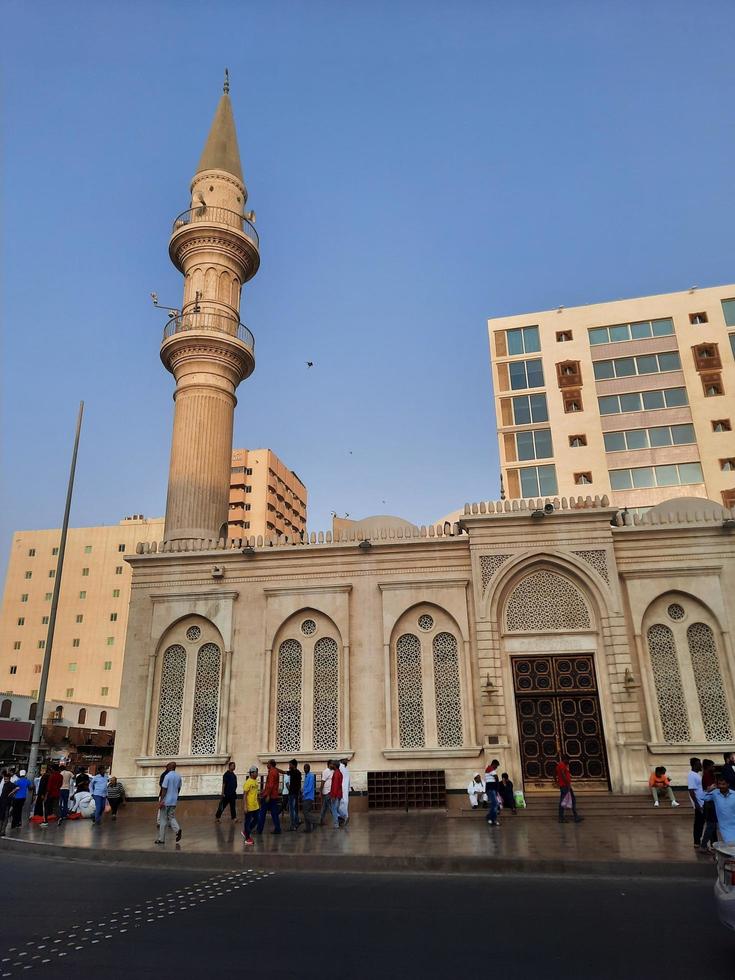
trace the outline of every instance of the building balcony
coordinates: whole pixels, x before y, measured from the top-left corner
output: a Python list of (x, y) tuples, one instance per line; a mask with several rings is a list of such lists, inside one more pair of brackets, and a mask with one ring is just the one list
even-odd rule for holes
[(164, 342), (173, 336), (188, 331), (197, 332), (215, 332), (235, 338), (245, 345), (254, 356), (255, 341), (253, 334), (245, 325), (231, 317), (211, 312), (192, 312), (170, 318), (164, 329), (163, 340)]
[(169, 255), (174, 265), (185, 275), (186, 268), (201, 252), (208, 253), (214, 248), (222, 251), (229, 256), (230, 261), (239, 264), (241, 283), (247, 282), (256, 274), (260, 263), (259, 236), (253, 224), (242, 213), (216, 206), (202, 206), (184, 211), (174, 220), (169, 246)]
[(223, 225), (236, 229), (245, 235), (258, 250), (259, 248), (259, 236), (253, 224), (241, 213), (220, 207), (202, 205), (179, 214), (173, 222), (172, 235), (188, 225), (195, 223), (205, 223)]

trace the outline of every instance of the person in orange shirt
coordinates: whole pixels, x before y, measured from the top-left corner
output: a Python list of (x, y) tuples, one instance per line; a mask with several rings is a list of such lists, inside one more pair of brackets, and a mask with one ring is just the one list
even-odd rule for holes
[(652, 793), (654, 802), (654, 807), (659, 807), (659, 794), (663, 792), (668, 796), (672, 807), (678, 807), (679, 803), (676, 800), (670, 784), (670, 779), (666, 774), (666, 769), (662, 766), (658, 766), (654, 771), (649, 778), (649, 787)]
[(282, 771), (277, 768), (275, 760), (271, 759), (267, 764), (267, 779), (261, 797), (260, 812), (258, 822), (257, 833), (262, 834), (265, 824), (267, 813), (270, 812), (274, 826), (273, 834), (281, 834), (279, 814), (280, 801), (279, 782), (279, 775)]

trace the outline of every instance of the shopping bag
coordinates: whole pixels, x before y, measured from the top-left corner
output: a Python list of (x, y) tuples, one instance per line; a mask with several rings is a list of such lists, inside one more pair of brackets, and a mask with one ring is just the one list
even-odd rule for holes
[(571, 792), (567, 791), (562, 797), (560, 802), (560, 806), (565, 809), (572, 809), (572, 797)]
[(104, 813), (110, 813), (112, 810), (110, 803), (106, 801), (105, 804), (104, 809)]
[(526, 802), (522, 791), (519, 790), (514, 792), (515, 805), (517, 809), (521, 809), (526, 807)]

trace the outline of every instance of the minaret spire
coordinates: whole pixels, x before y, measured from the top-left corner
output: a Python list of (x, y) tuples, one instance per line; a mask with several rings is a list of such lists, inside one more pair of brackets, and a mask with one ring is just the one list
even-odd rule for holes
[(229, 72), (227, 68), (225, 68), (224, 73), (223, 94), (228, 95), (230, 88), (229, 76)]
[(197, 174), (205, 171), (218, 170), (226, 172), (243, 183), (243, 176), (234, 117), (229, 92), (230, 87), (228, 70), (225, 69), (223, 89), (197, 169)]

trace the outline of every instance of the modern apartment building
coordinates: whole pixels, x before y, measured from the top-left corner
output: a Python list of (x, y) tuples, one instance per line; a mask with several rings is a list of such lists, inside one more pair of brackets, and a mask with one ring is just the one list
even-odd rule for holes
[[(125, 558), (139, 542), (162, 541), (164, 534), (164, 519), (134, 515), (115, 525), (69, 529), (47, 700), (116, 707), (118, 703), (130, 592), (130, 568)], [(12, 542), (0, 620), (0, 693), (37, 697), (57, 563), (60, 529), (16, 531)], [(230, 536), (297, 534), (306, 527), (306, 489), (299, 479), (269, 450), (233, 450), (230, 498)]]
[(673, 497), (704, 497), (735, 507), (735, 284), (722, 286), (490, 319), (488, 323), (501, 468), (508, 497), (537, 497), (608, 494), (613, 504), (641, 510)]
[(229, 512), (229, 537), (300, 535), (306, 527), (307, 490), (297, 475), (292, 471), (269, 449), (235, 449), (232, 453)]

